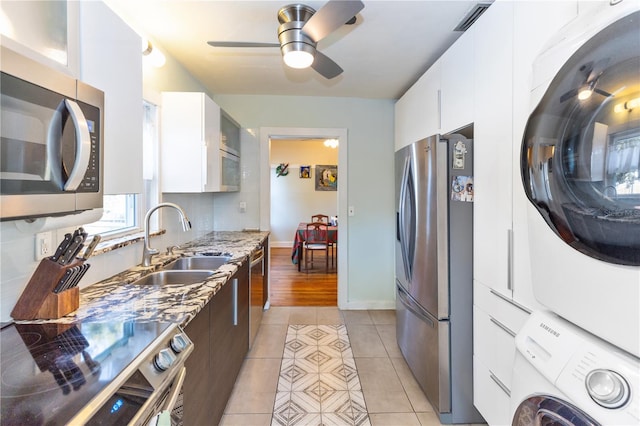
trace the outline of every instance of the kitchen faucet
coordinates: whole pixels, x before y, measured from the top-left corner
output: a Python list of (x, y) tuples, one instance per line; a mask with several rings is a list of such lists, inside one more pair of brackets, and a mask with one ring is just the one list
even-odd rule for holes
[(150, 247), (149, 229), (150, 225), (150, 218), (153, 212), (163, 207), (170, 207), (176, 209), (179, 213), (183, 229), (185, 232), (191, 229), (191, 224), (186, 214), (182, 208), (176, 204), (167, 202), (165, 203), (161, 203), (156, 206), (151, 208), (146, 214), (144, 221), (145, 226), (144, 231), (144, 242), (142, 266), (151, 266), (151, 259), (153, 255), (158, 253), (158, 250)]

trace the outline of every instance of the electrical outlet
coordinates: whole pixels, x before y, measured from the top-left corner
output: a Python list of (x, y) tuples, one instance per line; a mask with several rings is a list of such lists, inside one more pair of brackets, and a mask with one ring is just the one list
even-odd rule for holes
[(46, 257), (53, 255), (53, 249), (54, 251), (53, 242), (53, 233), (50, 231), (36, 234), (35, 247), (35, 260), (40, 260)]
[(355, 210), (354, 206), (348, 206), (348, 216), (354, 216), (355, 214)]
[(243, 201), (239, 203), (239, 209), (240, 213), (245, 213), (247, 208), (247, 206), (246, 202)]

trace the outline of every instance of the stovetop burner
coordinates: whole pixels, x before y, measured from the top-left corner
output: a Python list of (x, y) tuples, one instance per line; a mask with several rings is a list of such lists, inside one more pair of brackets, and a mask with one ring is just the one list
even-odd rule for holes
[(73, 324), (14, 324), (0, 330), (1, 425), (21, 425), (36, 424), (59, 425), (65, 424), (121, 373), (136, 357), (172, 324), (162, 323), (114, 322), (104, 323), (85, 322)]

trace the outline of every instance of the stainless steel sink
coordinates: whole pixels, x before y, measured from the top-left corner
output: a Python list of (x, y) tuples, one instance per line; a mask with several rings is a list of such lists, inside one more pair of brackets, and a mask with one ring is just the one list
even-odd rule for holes
[(193, 256), (191, 257), (182, 257), (167, 265), (164, 269), (167, 270), (208, 270), (210, 271), (215, 270), (229, 261), (231, 257), (223, 256)]
[(133, 282), (134, 285), (149, 285), (156, 286), (179, 285), (192, 284), (202, 282), (212, 275), (213, 275), (213, 271), (207, 270), (194, 270), (190, 271), (184, 270), (164, 270), (149, 274)]

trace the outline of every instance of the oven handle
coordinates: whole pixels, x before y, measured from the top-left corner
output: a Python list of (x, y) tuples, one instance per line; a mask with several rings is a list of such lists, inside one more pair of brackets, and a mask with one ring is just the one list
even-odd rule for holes
[(167, 400), (163, 407), (163, 411), (167, 411), (171, 412), (175, 407), (178, 398), (183, 386), (186, 375), (186, 367), (183, 366), (180, 371), (176, 376), (173, 383), (171, 392), (167, 398)]

